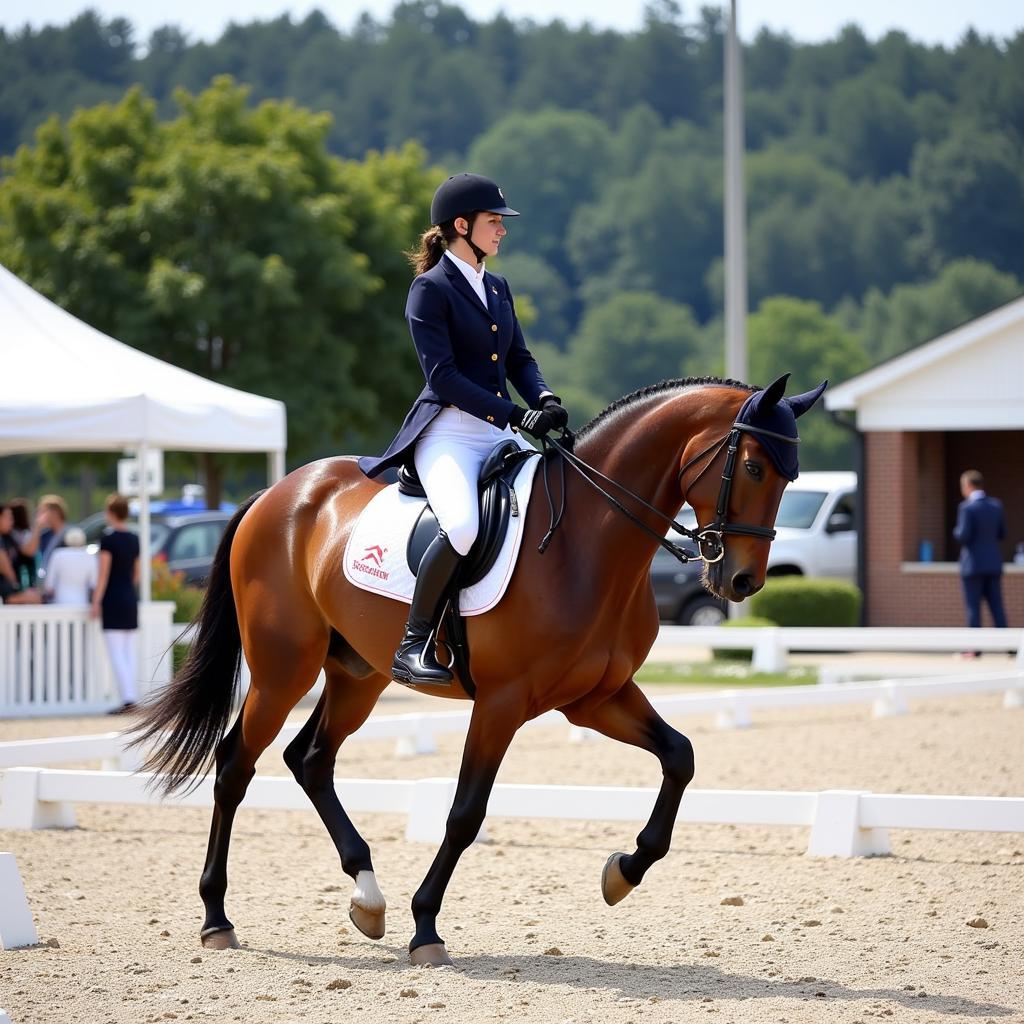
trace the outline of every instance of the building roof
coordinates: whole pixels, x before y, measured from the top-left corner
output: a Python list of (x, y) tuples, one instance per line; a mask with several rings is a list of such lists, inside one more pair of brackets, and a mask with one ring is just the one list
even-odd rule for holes
[(824, 397), (828, 410), (855, 410), (859, 430), (943, 430), (1024, 429), (1024, 296), (828, 390)]

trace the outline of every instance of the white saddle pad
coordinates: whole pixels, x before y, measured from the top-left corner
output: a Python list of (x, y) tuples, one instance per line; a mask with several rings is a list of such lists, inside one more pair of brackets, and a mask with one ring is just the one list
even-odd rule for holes
[[(416, 580), (408, 566), (406, 555), (409, 536), (426, 502), (422, 499), (400, 494), (397, 484), (391, 484), (374, 496), (360, 515), (347, 545), (344, 558), (344, 573), (349, 582), (362, 589), (410, 604)], [(485, 577), (472, 586), (461, 590), (459, 606), (463, 617), (484, 614), (499, 603), (510, 581), (522, 541), (526, 512), (540, 458), (528, 458), (513, 481), (519, 515), (511, 514), (505, 538), (494, 565)]]

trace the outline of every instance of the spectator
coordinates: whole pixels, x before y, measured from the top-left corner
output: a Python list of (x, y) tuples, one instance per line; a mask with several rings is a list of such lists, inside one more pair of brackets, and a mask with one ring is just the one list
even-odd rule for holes
[[(960, 476), (960, 489), (964, 499), (959, 505), (954, 536), (961, 546), (959, 564), (969, 627), (979, 627), (981, 623), (981, 605), (983, 600), (987, 603), (996, 627), (1006, 627), (1007, 623), (1001, 594), (1002, 556), (999, 542), (1006, 537), (1006, 526), (1002, 503), (986, 494), (982, 474), (976, 470), (968, 470)], [(965, 652), (965, 656), (972, 657), (981, 652)]]
[(19, 554), (14, 566), (15, 572), (22, 578), (24, 586), (32, 587), (36, 585), (37, 572), (36, 557), (39, 541), (39, 527), (37, 523), (34, 529), (30, 519), (28, 503), (24, 498), (15, 498), (10, 503), (14, 519), (12, 535), (17, 545)]
[(116, 492), (107, 498), (105, 509), (109, 527), (100, 540), (98, 580), (92, 599), (92, 616), (101, 617), (104, 636), (114, 674), (119, 687), (122, 703), (109, 713), (118, 714), (132, 710), (137, 702), (136, 636), (138, 625), (138, 600), (135, 587), (138, 581), (140, 546), (138, 536), (127, 529), (126, 523), (129, 513), (127, 500)]
[(57, 494), (44, 495), (40, 500), (37, 515), (37, 525), (39, 529), (38, 551), (40, 567), (39, 576), (45, 576), (50, 558), (54, 551), (63, 545), (63, 536), (67, 519), (67, 510), (65, 502)]
[(97, 558), (85, 549), (86, 537), (84, 531), (78, 527), (73, 526), (66, 529), (64, 539), (65, 546), (53, 552), (45, 582), (45, 593), (54, 604), (75, 605), (88, 605), (91, 601), (91, 596), (97, 585)]
[(37, 604), (41, 602), (41, 597), (36, 589), (23, 587), (18, 574), (15, 570), (15, 562), (18, 554), (17, 545), (12, 535), (14, 520), (13, 513), (9, 505), (0, 502), (0, 601), (6, 604)]

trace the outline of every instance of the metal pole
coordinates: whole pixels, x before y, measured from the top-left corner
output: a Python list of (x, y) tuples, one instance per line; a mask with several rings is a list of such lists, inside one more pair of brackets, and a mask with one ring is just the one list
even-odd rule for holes
[(139, 601), (145, 603), (151, 601), (151, 555), (150, 512), (148, 488), (148, 444), (143, 440), (135, 453), (138, 465), (139, 493), (139, 528), (140, 550)]
[(730, 15), (726, 40), (725, 65), (725, 336), (726, 377), (745, 382), (748, 374), (746, 337), (747, 293), (744, 176), (743, 164), (744, 144), (744, 125), (741, 53), (737, 27), (737, 0), (730, 0)]
[(267, 453), (268, 457), (268, 485), (273, 485), (284, 477), (286, 473), (285, 458), (285, 452), (282, 450), (275, 450)]

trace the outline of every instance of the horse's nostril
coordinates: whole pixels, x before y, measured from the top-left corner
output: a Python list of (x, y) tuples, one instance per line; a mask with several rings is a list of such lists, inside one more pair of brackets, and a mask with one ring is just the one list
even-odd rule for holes
[(754, 589), (752, 576), (747, 573), (738, 573), (733, 576), (731, 583), (734, 592), (741, 597), (746, 597), (750, 595)]

